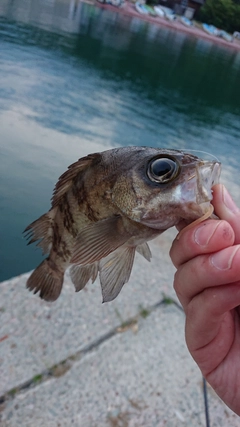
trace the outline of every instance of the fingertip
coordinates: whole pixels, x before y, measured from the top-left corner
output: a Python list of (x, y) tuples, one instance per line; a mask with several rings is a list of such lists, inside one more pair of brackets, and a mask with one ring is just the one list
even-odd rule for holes
[(229, 192), (223, 184), (217, 184), (212, 188), (213, 194), (213, 198), (212, 202), (214, 206), (215, 210), (217, 214), (220, 218), (225, 219), (229, 217), (229, 215), (236, 214), (240, 214), (240, 210), (235, 203), (232, 198)]
[(234, 230), (229, 223), (225, 220), (215, 220), (211, 219), (205, 221), (193, 229), (192, 234), (190, 237), (193, 241), (194, 249), (197, 251), (201, 250), (201, 253), (207, 253), (219, 250), (230, 246), (234, 244), (235, 236)]
[(212, 187), (212, 193), (215, 194), (220, 194), (221, 196), (223, 189), (224, 185), (220, 183), (216, 184)]
[(206, 220), (199, 225), (187, 230), (181, 234), (180, 239), (175, 239), (170, 250), (170, 256), (175, 267), (177, 268), (184, 263), (193, 258), (199, 255), (218, 251), (234, 244), (235, 236), (234, 232), (231, 226), (227, 221), (221, 220)]

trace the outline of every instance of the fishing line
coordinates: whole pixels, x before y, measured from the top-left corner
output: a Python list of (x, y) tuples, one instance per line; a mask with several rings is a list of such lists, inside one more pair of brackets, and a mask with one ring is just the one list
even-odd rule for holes
[[(203, 389), (204, 403), (205, 413), (206, 427), (210, 427), (209, 407), (208, 400), (208, 396), (206, 379), (203, 376)], [(201, 153), (209, 156), (213, 158), (218, 162), (220, 162), (220, 161), (216, 156), (212, 154), (201, 150), (187, 149), (187, 151), (192, 152)]]
[(209, 409), (208, 400), (207, 388), (207, 384), (205, 379), (203, 376), (203, 389), (204, 401), (205, 411), (206, 427), (210, 427)]
[(192, 152), (201, 153), (209, 156), (213, 158), (218, 162), (220, 162), (220, 161), (216, 156), (211, 153), (200, 150), (189, 149), (185, 149), (185, 148), (180, 151), (188, 152)]

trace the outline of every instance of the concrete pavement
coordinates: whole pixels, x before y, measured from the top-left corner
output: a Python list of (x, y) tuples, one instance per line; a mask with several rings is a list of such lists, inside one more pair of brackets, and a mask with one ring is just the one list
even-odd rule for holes
[[(0, 427), (74, 426), (79, 427), (150, 427), (205, 426), (204, 404), (202, 388), (202, 378), (198, 368), (188, 352), (184, 338), (184, 313), (178, 305), (172, 286), (174, 269), (167, 254), (175, 232), (170, 230), (151, 243), (153, 258), (151, 264), (137, 256), (131, 278), (116, 300), (111, 303), (102, 304), (99, 282), (87, 286), (86, 290), (76, 294), (67, 274), (63, 292), (57, 303), (45, 303), (25, 289), (28, 273), (0, 284), (1, 301), (0, 306)], [(239, 418), (221, 402), (209, 386), (208, 393), (211, 427), (239, 426)]]

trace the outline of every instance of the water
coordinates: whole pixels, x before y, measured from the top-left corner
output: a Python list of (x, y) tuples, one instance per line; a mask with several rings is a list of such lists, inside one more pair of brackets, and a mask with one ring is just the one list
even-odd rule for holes
[(22, 236), (22, 231), (28, 224), (50, 208), (50, 199), (54, 185), (58, 177), (72, 162), (88, 153), (123, 145), (145, 145), (163, 147), (204, 150), (214, 154), (223, 162), (223, 180), (238, 195), (240, 152), (239, 144), (240, 126), (240, 52), (220, 47), (206, 41), (197, 39), (126, 16), (76, 1), (44, 0), (2, 0), (0, 7), (0, 147), (1, 160), (0, 177), (0, 214), (1, 218), (0, 239), (0, 281), (33, 269), (41, 259), (41, 251), (28, 246)]

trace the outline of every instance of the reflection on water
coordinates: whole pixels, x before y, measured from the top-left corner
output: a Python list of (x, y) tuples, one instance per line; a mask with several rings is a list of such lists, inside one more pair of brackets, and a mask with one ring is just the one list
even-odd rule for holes
[(47, 0), (2, 0), (0, 7), (0, 14), (11, 20), (15, 20), (49, 29), (56, 29), (65, 31), (78, 32), (80, 10), (81, 4), (76, 0), (63, 1)]
[(0, 272), (0, 279), (4, 279), (34, 267), (41, 255), (26, 247), (20, 233), (26, 225), (50, 207), (49, 202), (55, 181), (68, 165), (85, 154), (119, 145), (146, 145), (179, 148), (203, 149), (218, 156), (224, 164), (223, 177), (237, 193), (236, 179), (240, 159), (239, 144), (240, 124), (239, 120), (240, 106), (240, 54), (199, 39), (190, 39), (187, 35), (149, 24), (139, 19), (115, 13), (74, 0), (0, 0), (0, 38), (1, 46), (0, 69), (0, 121), (1, 137), (0, 202), (1, 222), (0, 257), (3, 261)]

